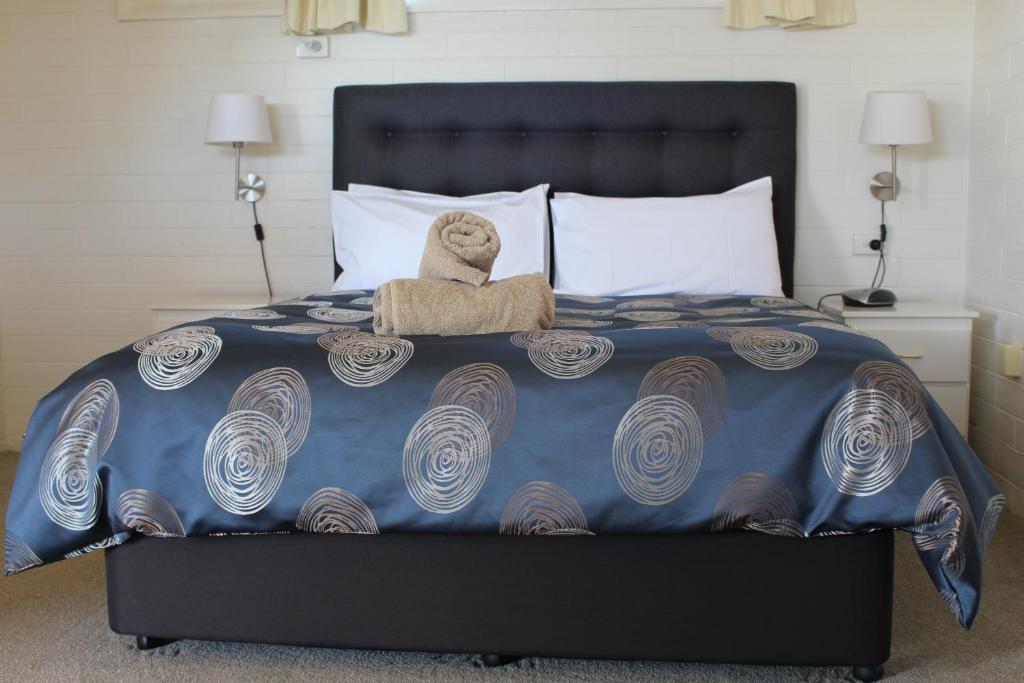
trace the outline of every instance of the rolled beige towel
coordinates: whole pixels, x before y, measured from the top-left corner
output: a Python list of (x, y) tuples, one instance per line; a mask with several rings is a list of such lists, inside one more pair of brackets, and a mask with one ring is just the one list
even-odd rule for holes
[(550, 329), (554, 318), (554, 295), (546, 277), (540, 274), (516, 276), (477, 287), (466, 283), (415, 279), (396, 279), (385, 283), (376, 290), (373, 303), (374, 331), (378, 334), (396, 336), (436, 334), (441, 335), (465, 335)]
[(450, 211), (439, 216), (430, 227), (418, 274), (419, 278), (439, 280), (454, 280), (479, 286), (488, 280), (495, 260), (500, 250), (500, 239), (493, 224), (486, 219), (468, 212)]

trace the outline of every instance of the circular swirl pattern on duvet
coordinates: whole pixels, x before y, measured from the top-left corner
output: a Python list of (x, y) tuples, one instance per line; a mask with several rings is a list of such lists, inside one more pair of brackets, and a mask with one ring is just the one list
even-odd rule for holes
[(792, 370), (808, 361), (817, 353), (818, 347), (817, 341), (808, 335), (776, 328), (740, 328), (731, 333), (728, 340), (734, 352), (749, 362), (765, 370), (779, 371)]
[(671, 311), (656, 311), (634, 310), (627, 310), (627, 311), (616, 313), (615, 317), (636, 322), (653, 322), (674, 320), (682, 317), (682, 313)]
[(910, 419), (902, 405), (883, 392), (876, 390), (854, 389), (843, 396), (832, 410), (826, 421), (820, 448), (821, 456), (828, 475), (839, 492), (859, 497), (874, 495), (888, 487), (901, 473), (908, 462), (911, 450), (912, 430)]
[(499, 524), (499, 534), (512, 535), (591, 535), (583, 510), (576, 498), (565, 489), (549, 481), (535, 481), (526, 483), (516, 491), (506, 505)]
[(64, 559), (71, 559), (83, 556), (90, 553), (120, 545), (130, 538), (130, 534), (126, 532), (119, 532), (110, 537), (87, 545), (67, 553), (64, 555)]
[(375, 297), (369, 296), (364, 296), (353, 299), (348, 302), (349, 305), (357, 305), (372, 306)]
[[(370, 333), (357, 332), (342, 334), (332, 338), (327, 361), (332, 371), (337, 378), (348, 385), (356, 387), (369, 387), (379, 385), (394, 376), (412, 357), (414, 350), (413, 342), (395, 337), (378, 336)], [(318, 340), (322, 345), (329, 340)]]
[(229, 413), (217, 423), (209, 435), (204, 452), (204, 481), (211, 498), (224, 510), (235, 515), (251, 515), (263, 509), (273, 498), (283, 481), (288, 459), (286, 436), (276, 421), (261, 412), (247, 410)]
[(320, 335), (326, 332), (347, 330), (354, 331), (358, 331), (358, 327), (334, 324), (309, 322), (307, 323), (293, 323), (285, 325), (272, 326), (264, 325), (252, 325), (253, 329), (260, 331), (294, 334), (299, 335)]
[(667, 395), (676, 397), (688, 403), (696, 412), (700, 419), (703, 435), (706, 440), (719, 428), (724, 420), (727, 393), (725, 376), (714, 362), (702, 357), (694, 356), (680, 356), (660, 362), (648, 371), (641, 383), (637, 396), (638, 400), (657, 395)]
[(222, 318), (242, 320), (267, 320), (282, 319), (286, 317), (285, 315), (269, 309), (258, 309), (230, 311), (221, 314), (216, 317)]
[(541, 331), (517, 332), (510, 337), (510, 341), (516, 346), (527, 350), (536, 342), (547, 337), (558, 336), (564, 336), (571, 339), (579, 335), (586, 335), (590, 333), (582, 331), (554, 330), (543, 330)]
[(728, 316), (742, 315), (746, 314), (759, 313), (759, 309), (754, 307), (734, 306), (718, 307), (699, 309), (696, 312), (703, 316), (709, 317)]
[(717, 326), (708, 326), (705, 333), (710, 337), (719, 341), (725, 342), (729, 342), (733, 335), (745, 330), (760, 329), (771, 329), (769, 328), (747, 328), (739, 327)]
[(311, 420), (311, 397), (307, 383), (300, 373), (288, 367), (277, 367), (258, 372), (246, 379), (235, 392), (228, 406), (228, 412), (245, 411), (256, 411), (265, 414), (277, 423), (285, 435), (289, 457), (297, 452), (306, 438)]
[(44, 512), (54, 523), (68, 530), (79, 531), (91, 528), (98, 519), (102, 489), (97, 470), (97, 434), (81, 428), (71, 428), (60, 433), (50, 447), (41, 466), (38, 483), (38, 495)]
[(576, 316), (599, 317), (608, 317), (614, 315), (616, 309), (593, 309), (556, 307), (556, 315)]
[(159, 537), (182, 537), (186, 535), (180, 518), (171, 504), (157, 493), (145, 489), (137, 488), (124, 491), (118, 498), (116, 504), (116, 513), (123, 526), (145, 535)]
[(793, 299), (785, 297), (754, 297), (750, 299), (750, 305), (762, 308), (771, 308), (791, 306), (795, 306), (799, 305), (799, 302)]
[(283, 305), (313, 307), (320, 307), (331, 306), (332, 302), (328, 301), (293, 299), (278, 302), (274, 305), (282, 306)]
[(942, 550), (941, 563), (953, 578), (961, 577), (966, 563), (965, 536), (969, 528), (970, 509), (965, 495), (957, 479), (951, 476), (945, 476), (937, 479), (929, 486), (918, 505), (915, 515), (913, 534), (914, 545), (921, 551)]
[(321, 321), (335, 323), (346, 323), (361, 322), (373, 317), (372, 311), (365, 311), (335, 308), (329, 307), (319, 307), (307, 309), (307, 316)]
[(487, 426), (492, 450), (501, 444), (510, 432), (516, 417), (516, 391), (510, 376), (502, 367), (492, 363), (473, 363), (452, 370), (439, 381), (432, 395), (429, 407), (436, 408), (445, 405), (458, 405), (472, 410), (483, 419)]
[(616, 309), (620, 311), (625, 311), (637, 309), (662, 308), (673, 308), (679, 305), (677, 300), (673, 298), (646, 298), (622, 302), (616, 305)]
[(758, 472), (751, 472), (739, 476), (727, 487), (718, 500), (712, 521), (712, 531), (722, 531), (732, 529), (744, 528), (775, 535), (803, 537), (805, 533), (798, 519), (799, 513), (795, 499), (783, 482), (773, 476)]
[(407, 438), (403, 452), (403, 475), (408, 492), (415, 502), (425, 510), (441, 514), (452, 513), (466, 506), (477, 494), (484, 484), (490, 465), (491, 445), (486, 423), (476, 412), (463, 406), (445, 405), (429, 409), (414, 425)]
[(996, 494), (989, 499), (979, 527), (981, 557), (983, 558), (987, 552), (999, 518), (1006, 504), (1006, 497), (1002, 494)]
[(728, 299), (732, 297), (728, 295), (691, 295), (680, 293), (673, 297), (678, 301), (691, 304), (701, 304)]
[(558, 328), (605, 328), (611, 325), (611, 321), (601, 321), (592, 317), (579, 317), (572, 315), (555, 315), (555, 320), (551, 327)]
[(645, 505), (662, 505), (672, 502), (686, 491), (694, 480), (702, 462), (703, 448), (703, 436), (699, 416), (690, 404), (674, 396), (656, 395), (639, 400), (630, 408), (619, 423), (613, 442), (613, 464), (616, 477), (622, 490), (634, 500)]
[(5, 575), (12, 575), (42, 564), (41, 560), (22, 539), (9, 530), (4, 531), (4, 562), (3, 569)]
[(97, 435), (97, 454), (100, 458), (105, 454), (115, 435), (119, 420), (119, 397), (113, 384), (108, 379), (99, 379), (92, 382), (80, 391), (67, 406), (56, 431), (60, 433), (72, 428), (79, 428)]
[(317, 491), (307, 499), (299, 511), (296, 521), (296, 527), (302, 531), (314, 533), (375, 534), (379, 533), (378, 526), (370, 509), (363, 501), (353, 494), (341, 488), (333, 487), (325, 487)]
[(319, 346), (325, 350), (330, 351), (333, 349), (336, 343), (353, 335), (364, 334), (357, 328), (345, 325), (344, 329), (335, 330), (322, 334), (316, 338)]
[(532, 333), (525, 333), (535, 335), (529, 340), (528, 356), (533, 365), (546, 374), (556, 379), (579, 379), (592, 373), (609, 361), (614, 352), (614, 344), (610, 339), (594, 336), (582, 331), (543, 331)]
[(649, 322), (635, 325), (632, 329), (668, 329), (691, 328), (703, 328), (707, 327), (707, 323), (701, 321), (685, 320), (673, 320), (671, 321)]
[(142, 380), (154, 390), (174, 390), (184, 387), (200, 376), (214, 361), (221, 351), (222, 341), (213, 328), (204, 326), (188, 326), (156, 334), (134, 343), (133, 349), (140, 354), (138, 361), (138, 370)]
[(930, 430), (932, 424), (927, 411), (927, 401), (924, 389), (915, 375), (908, 369), (901, 365), (886, 361), (866, 361), (857, 366), (853, 374), (852, 384), (855, 389), (876, 389), (887, 394), (903, 406), (910, 418), (913, 432), (913, 438), (917, 438)]

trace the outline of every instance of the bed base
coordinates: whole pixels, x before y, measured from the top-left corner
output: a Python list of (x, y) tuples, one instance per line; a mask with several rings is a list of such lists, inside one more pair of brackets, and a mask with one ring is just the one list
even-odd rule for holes
[(114, 632), (136, 635), (141, 649), (184, 638), (350, 648), (485, 653), (484, 664), (499, 665), (517, 657), (532, 656), (852, 666), (859, 681), (877, 680), (890, 653), (893, 553), (892, 531), (804, 540), (744, 532), (711, 534), (568, 537), (400, 534), (373, 536), (285, 534), (174, 539), (137, 538), (106, 552), (109, 621)]

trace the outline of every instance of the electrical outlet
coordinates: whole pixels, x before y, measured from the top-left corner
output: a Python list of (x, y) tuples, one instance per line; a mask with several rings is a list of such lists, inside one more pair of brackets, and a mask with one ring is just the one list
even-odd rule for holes
[(870, 245), (870, 241), (878, 239), (877, 233), (867, 233), (863, 234), (855, 234), (853, 237), (853, 255), (878, 255), (878, 251), (871, 249)]
[(329, 43), (326, 37), (316, 36), (315, 37), (301, 38), (296, 48), (296, 56), (299, 58), (325, 58), (329, 56)]

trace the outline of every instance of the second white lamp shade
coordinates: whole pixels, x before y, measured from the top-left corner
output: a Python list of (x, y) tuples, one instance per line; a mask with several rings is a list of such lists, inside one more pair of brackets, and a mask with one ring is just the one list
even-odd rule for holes
[(921, 144), (931, 142), (933, 138), (929, 115), (928, 102), (924, 92), (920, 91), (877, 91), (868, 93), (861, 125), (859, 140), (864, 144), (897, 145)]
[(272, 137), (266, 105), (263, 97), (258, 95), (233, 93), (214, 96), (211, 101), (207, 124), (206, 143), (230, 145), (234, 143), (272, 143)]

